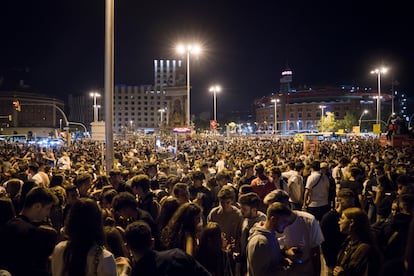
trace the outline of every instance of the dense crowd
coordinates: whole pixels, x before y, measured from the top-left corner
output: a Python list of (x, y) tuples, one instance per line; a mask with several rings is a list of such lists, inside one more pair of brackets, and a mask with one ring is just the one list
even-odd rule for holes
[(253, 137), (232, 138), (208, 137), (162, 137), (162, 148), (151, 138), (116, 141), (114, 147), (114, 166), (105, 172), (103, 164), (104, 149), (100, 143), (88, 141), (77, 141), (69, 147), (43, 147), (18, 143), (2, 142), (0, 148), (0, 275), (208, 275), (390, 275), (413, 275), (414, 233), (414, 156), (412, 147), (381, 147), (377, 139), (352, 137), (346, 141), (321, 141), (310, 150), (305, 151), (302, 143), (289, 138)]

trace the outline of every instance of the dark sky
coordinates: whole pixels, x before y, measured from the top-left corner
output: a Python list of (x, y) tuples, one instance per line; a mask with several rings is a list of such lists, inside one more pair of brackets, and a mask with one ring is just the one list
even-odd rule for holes
[[(218, 109), (248, 108), (253, 99), (276, 92), (279, 87), (280, 72), (288, 65), (294, 72), (293, 86), (314, 85), (335, 85), (346, 84), (376, 87), (376, 77), (369, 74), (370, 70), (382, 64), (391, 68), (389, 74), (383, 77), (383, 92), (391, 88), (392, 79), (399, 80), (398, 90), (414, 96), (414, 67), (413, 18), (409, 13), (409, 1), (396, 0), (392, 1), (309, 1), (243, 1), (209, 0), (165, 1), (115, 0), (115, 83), (131, 84), (153, 84), (153, 59), (181, 57), (174, 52), (175, 43), (182, 41), (197, 41), (202, 44), (204, 51), (200, 58), (191, 58), (192, 114), (212, 109), (212, 97), (208, 91), (209, 86), (217, 83), (223, 87), (223, 91), (218, 97)], [(31, 85), (36, 91), (65, 99), (67, 93), (85, 93), (104, 86), (104, 0), (22, 0), (5, 0), (0, 9), (0, 69), (30, 67), (29, 77)]]

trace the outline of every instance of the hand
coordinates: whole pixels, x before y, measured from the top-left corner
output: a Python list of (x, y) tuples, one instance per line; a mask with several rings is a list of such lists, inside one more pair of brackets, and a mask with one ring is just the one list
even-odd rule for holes
[(131, 268), (131, 264), (129, 259), (125, 257), (119, 257), (117, 258), (116, 259), (116, 263), (117, 269), (118, 269), (122, 272), (118, 275), (122, 276), (126, 276), (130, 274)]
[(335, 266), (337, 267), (334, 267), (333, 271), (333, 275), (336, 276), (337, 276), (341, 275), (344, 270), (343, 267), (339, 266)]
[(293, 263), (291, 259), (290, 261), (290, 259), (286, 257), (287, 258), (283, 258), (282, 261), (283, 269), (286, 270), (290, 269)]
[(303, 254), (303, 248), (297, 246), (293, 246), (286, 250), (285, 253), (286, 257), (290, 259), (291, 261), (296, 262), (302, 258)]

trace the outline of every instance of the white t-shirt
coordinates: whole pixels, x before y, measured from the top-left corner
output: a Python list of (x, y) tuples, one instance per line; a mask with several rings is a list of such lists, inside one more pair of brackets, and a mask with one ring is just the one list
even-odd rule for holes
[(319, 207), (328, 205), (329, 203), (328, 199), (329, 195), (329, 189), (330, 183), (328, 177), (325, 175), (321, 175), (321, 173), (319, 172), (314, 171), (308, 176), (305, 188), (310, 190), (310, 202), (308, 206), (311, 207)]
[(303, 178), (299, 173), (295, 171), (294, 174), (293, 174), (289, 177), (287, 187), (288, 185), (289, 202), (297, 203), (302, 204), (303, 202), (304, 189)]
[[(87, 257), (86, 276), (117, 276), (117, 272), (116, 263), (113, 254), (106, 249), (102, 249), (101, 253), (99, 256), (99, 261), (96, 269), (95, 264), (96, 246), (93, 246), (89, 251)], [(67, 245), (67, 241), (62, 241), (56, 245), (52, 254), (51, 263), (52, 276), (59, 276), (63, 275), (64, 262), (63, 257), (65, 249)], [(95, 269), (98, 272), (95, 275)]]
[(71, 162), (69, 157), (67, 156), (61, 156), (63, 157), (59, 158), (57, 164), (59, 169), (64, 170), (70, 170), (71, 166)]
[(286, 275), (312, 275), (313, 271), (313, 265), (311, 259), (311, 249), (320, 246), (324, 239), (319, 223), (313, 215), (307, 212), (299, 211), (294, 211), (297, 215), (295, 220), (292, 224), (285, 228), (284, 232), (282, 234), (278, 234), (278, 236), (284, 236), (283, 241), (285, 247), (288, 248), (295, 246), (303, 247), (303, 254), (302, 256), (303, 264), (295, 264), (288, 270)]

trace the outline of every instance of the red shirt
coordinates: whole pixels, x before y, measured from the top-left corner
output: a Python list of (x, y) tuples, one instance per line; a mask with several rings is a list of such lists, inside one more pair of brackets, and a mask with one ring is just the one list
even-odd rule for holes
[(254, 192), (258, 194), (262, 201), (263, 200), (265, 196), (273, 190), (275, 189), (275, 187), (273, 183), (273, 179), (269, 177), (265, 176), (263, 179), (256, 177), (251, 183), (252, 188)]

